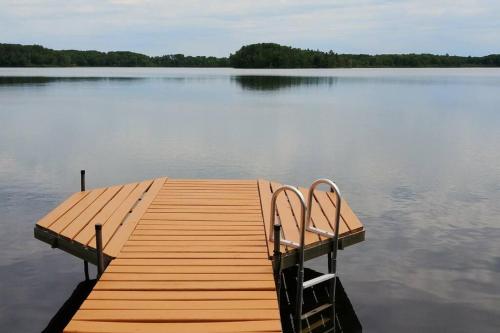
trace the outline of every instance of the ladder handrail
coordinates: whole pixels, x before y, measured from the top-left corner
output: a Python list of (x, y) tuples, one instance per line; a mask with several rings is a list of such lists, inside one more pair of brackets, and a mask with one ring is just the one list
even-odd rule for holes
[[(288, 185), (283, 185), (274, 192), (271, 199), (271, 215), (269, 229), (269, 240), (274, 241), (273, 231), (276, 219), (275, 217), (277, 209), (276, 206), (276, 201), (280, 193), (284, 192), (285, 190), (289, 190), (293, 192), (299, 199), (301, 205), (301, 209), (300, 224), (301, 230), (299, 230), (301, 235), (300, 240), (300, 244), (293, 241), (284, 239), (280, 239), (280, 243), (284, 245), (290, 246), (296, 248), (304, 247), (306, 223), (307, 206), (304, 197), (300, 191), (295, 187)], [(281, 221), (277, 220), (280, 222), (276, 224), (281, 227)]]
[[(296, 306), (295, 313), (296, 313), (295, 324), (296, 328), (301, 326), (302, 303), (303, 293), (304, 267), (304, 248), (305, 242), (306, 222), (307, 206), (303, 195), (297, 188), (289, 185), (283, 185), (274, 192), (271, 199), (271, 214), (269, 234), (270, 235), (269, 239), (274, 242), (274, 238), (273, 236), (274, 232), (276, 209), (276, 200), (281, 193), (287, 190), (292, 191), (299, 199), (301, 205), (300, 224), (300, 243), (298, 243), (284, 239), (280, 239), (280, 244), (282, 244), (296, 248), (298, 252), (298, 264)], [(281, 229), (281, 221), (275, 225)], [(276, 242), (275, 244), (275, 249), (280, 246)], [(296, 329), (295, 332), (300, 332), (301, 330)]]
[[(318, 179), (312, 183), (309, 189), (307, 203), (308, 210), (307, 213), (307, 230), (327, 237), (333, 238), (334, 252), (336, 258), (336, 248), (338, 244), (340, 218), (341, 202), (342, 202), (340, 190), (336, 184), (332, 181), (328, 179)], [(333, 233), (317, 228), (312, 225), (312, 221), (311, 217), (313, 200), (314, 190), (321, 184), (325, 184), (329, 185), (332, 192), (336, 194), (336, 210)]]

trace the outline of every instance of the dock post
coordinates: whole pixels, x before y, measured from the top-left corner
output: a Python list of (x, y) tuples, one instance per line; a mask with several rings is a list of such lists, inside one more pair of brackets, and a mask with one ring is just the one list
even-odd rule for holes
[[(85, 170), (81, 170), (80, 172), (81, 178), (81, 192), (85, 191)], [(89, 274), (88, 263), (85, 259), (84, 264), (84, 268), (85, 280), (88, 281), (89, 279)]]
[(280, 304), (280, 298), (281, 276), (281, 254), (280, 247), (281, 225), (275, 223), (273, 227), (274, 235), (274, 243), (273, 262), (273, 266), (276, 289), (277, 294), (278, 304)]
[(85, 191), (85, 170), (81, 170), (80, 172), (81, 176), (81, 190), (82, 192)]
[(96, 242), (97, 263), (97, 274), (98, 280), (102, 274), (104, 270), (103, 246), (102, 243), (102, 226), (101, 224), (97, 224), (96, 223), (95, 228), (96, 236), (95, 234)]

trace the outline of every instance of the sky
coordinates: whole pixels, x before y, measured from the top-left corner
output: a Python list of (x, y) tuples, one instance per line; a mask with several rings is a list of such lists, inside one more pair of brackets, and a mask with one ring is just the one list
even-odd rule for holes
[(98, 50), (102, 51), (125, 50), (154, 55), (181, 53), (192, 55), (226, 56), (236, 51), (243, 45), (262, 42), (273, 42), (289, 46), (347, 53), (424, 53), (466, 55), (480, 56), (500, 52), (500, 0), (310, 0), (306, 1), (290, 0), (174, 0), (0, 0), (0, 43), (37, 44), (56, 49)]

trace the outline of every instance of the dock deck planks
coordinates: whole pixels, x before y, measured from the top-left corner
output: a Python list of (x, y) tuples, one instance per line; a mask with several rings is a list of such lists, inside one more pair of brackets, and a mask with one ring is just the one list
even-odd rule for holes
[[(91, 293), (66, 328), (65, 332), (105, 333), (128, 332), (280, 332), (281, 327), (272, 268), (270, 259), (272, 248), (267, 236), (270, 216), (270, 197), (280, 184), (259, 180), (197, 180), (161, 178), (147, 181), (76, 193), (38, 222), (34, 230), (37, 237), (85, 259), (95, 253), (94, 224), (102, 223), (104, 251), (110, 263)], [(287, 193), (279, 198), (277, 206), (285, 237), (298, 242), (299, 234), (299, 201)], [(333, 194), (317, 191), (315, 197), (312, 218), (316, 226), (332, 231), (332, 213), (335, 209)], [(358, 235), (364, 235), (363, 226), (344, 200), (341, 212), (341, 239), (348, 239), (352, 234), (359, 238), (345, 244), (361, 240)], [(307, 232), (306, 237), (308, 248), (325, 247), (329, 240)], [(282, 246), (285, 262), (291, 262), (295, 251)], [(321, 250), (308, 256), (322, 255)]]

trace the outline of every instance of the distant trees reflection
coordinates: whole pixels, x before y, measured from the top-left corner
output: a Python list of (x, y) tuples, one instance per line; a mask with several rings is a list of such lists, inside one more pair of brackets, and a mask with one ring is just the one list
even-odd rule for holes
[(328, 85), (332, 85), (337, 82), (338, 78), (334, 77), (317, 77), (295, 76), (249, 76), (246, 75), (242, 76), (234, 76), (230, 79), (246, 90), (265, 91), (271, 91), (290, 88), (303, 85), (311, 86)]

